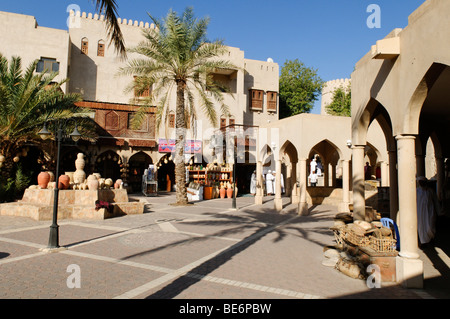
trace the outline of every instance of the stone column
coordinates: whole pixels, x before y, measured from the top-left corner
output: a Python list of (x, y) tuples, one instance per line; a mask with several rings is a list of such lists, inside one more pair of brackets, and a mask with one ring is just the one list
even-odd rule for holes
[(307, 184), (307, 160), (308, 159), (304, 158), (303, 159), (299, 159), (298, 165), (299, 179), (299, 193), (300, 193), (299, 197), (298, 214), (304, 216), (308, 215), (308, 205), (306, 200)]
[(262, 172), (262, 162), (260, 161), (258, 161), (256, 167), (257, 183), (256, 187), (255, 204), (258, 205), (262, 205), (263, 202), (264, 190), (263, 186), (264, 187), (263, 183), (264, 183)]
[(281, 211), (283, 207), (282, 203), (281, 192), (281, 160), (276, 160), (275, 165), (276, 176), (275, 181), (275, 193), (274, 204), (275, 210), (280, 211)]
[(339, 208), (339, 212), (350, 212), (349, 207), (350, 199), (349, 201), (350, 196), (349, 191), (350, 193), (349, 185), (350, 181), (349, 170), (349, 160), (343, 160), (342, 163), (343, 173), (342, 182), (342, 186), (343, 198)]
[(328, 163), (327, 168), (327, 174), (328, 186), (331, 187), (336, 186), (332, 183), (334, 182), (333, 179), (333, 165), (330, 163)]
[[(289, 163), (285, 165), (286, 167), (285, 186), (285, 194), (286, 196), (290, 196), (292, 191), (293, 184), (292, 179), (293, 179), (292, 168), (292, 163), (289, 162)], [(281, 174), (281, 172), (279, 173)], [(281, 177), (281, 175), (279, 176)]]
[(353, 182), (353, 208), (354, 220), (365, 220), (365, 190), (364, 167), (364, 154), (365, 146), (361, 145), (355, 145), (352, 147), (352, 151), (353, 156), (352, 160)]
[(291, 184), (292, 188), (291, 193), (291, 203), (294, 204), (298, 204), (299, 202), (299, 190), (297, 185), (298, 179), (298, 171), (297, 166), (298, 168), (298, 163), (294, 162), (291, 166), (292, 167), (291, 180), (292, 180)]
[(398, 185), (397, 162), (397, 152), (393, 150), (388, 150), (389, 158), (389, 174), (390, 182), (389, 180), (390, 186), (389, 190), (390, 204), (390, 218), (398, 223)]
[(397, 280), (401, 282), (403, 286), (410, 288), (423, 288), (423, 262), (419, 259), (418, 248), (417, 213), (416, 190), (416, 171), (415, 148), (415, 137), (408, 135), (396, 136), (397, 144), (398, 166), (399, 218), (400, 246), (400, 252), (396, 262), (397, 270)]
[(388, 166), (386, 162), (385, 161), (381, 161), (381, 166), (380, 164), (381, 172), (381, 186), (383, 187), (387, 187), (389, 186), (388, 173)]

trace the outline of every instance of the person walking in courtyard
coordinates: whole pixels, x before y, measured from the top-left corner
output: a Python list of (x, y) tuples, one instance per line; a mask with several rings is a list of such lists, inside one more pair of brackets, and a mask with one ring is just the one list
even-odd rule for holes
[(250, 192), (254, 197), (256, 194), (256, 186), (257, 182), (256, 171), (253, 171), (252, 176), (251, 174), (250, 187)]
[(417, 190), (417, 219), (418, 225), (417, 225), (419, 241), (421, 245), (427, 244), (431, 242), (435, 236), (436, 226), (437, 209), (433, 195), (434, 195), (428, 185), (428, 181), (426, 177), (421, 176), (417, 178), (418, 185)]
[(273, 175), (271, 170), (269, 170), (266, 176), (266, 187), (267, 195), (270, 196), (274, 194), (274, 190), (273, 186), (274, 180), (275, 179)]
[(317, 163), (315, 157), (313, 157), (310, 163), (310, 175), (313, 171), (317, 171), (316, 170)]
[(310, 175), (309, 174), (309, 179), (311, 187), (316, 187), (318, 178), (316, 171), (312, 171)]

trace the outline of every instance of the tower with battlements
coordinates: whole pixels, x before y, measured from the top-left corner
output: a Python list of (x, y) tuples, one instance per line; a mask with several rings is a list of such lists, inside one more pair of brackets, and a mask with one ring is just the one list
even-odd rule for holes
[(321, 111), (320, 115), (328, 115), (327, 111), (326, 110), (326, 106), (330, 104), (332, 102), (333, 94), (335, 90), (341, 87), (345, 89), (349, 88), (350, 84), (350, 79), (335, 79), (337, 80), (332, 80), (325, 83), (323, 88), (322, 90)]

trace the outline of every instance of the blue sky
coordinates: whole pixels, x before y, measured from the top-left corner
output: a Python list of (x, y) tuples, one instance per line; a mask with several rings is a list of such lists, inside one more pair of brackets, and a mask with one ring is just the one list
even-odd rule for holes
[[(187, 6), (192, 6), (197, 17), (211, 17), (208, 32), (209, 40), (222, 39), (227, 45), (240, 48), (245, 51), (245, 57), (250, 59), (265, 60), (270, 57), (282, 67), (285, 61), (298, 59), (310, 67), (317, 69), (319, 75), (324, 81), (350, 77), (356, 62), (367, 53), (375, 42), (384, 37), (394, 28), (404, 28), (408, 23), (408, 16), (426, 0), (280, 0), (276, 1), (260, 0), (231, 0), (225, 1), (205, 0), (118, 0), (118, 15), (122, 18), (151, 22), (146, 12), (158, 18), (165, 16), (170, 8), (181, 13)], [(39, 25), (52, 28), (67, 29), (66, 22), (68, 14), (66, 10), (70, 4), (77, 5), (82, 11), (95, 13), (94, 0), (17, 0), (15, 1), (1, 1), (0, 11), (20, 13), (35, 16)], [(380, 7), (381, 28), (371, 28), (367, 27), (367, 20), (373, 12), (366, 12), (369, 4), (376, 4)], [(312, 113), (320, 113), (320, 105), (318, 101)]]

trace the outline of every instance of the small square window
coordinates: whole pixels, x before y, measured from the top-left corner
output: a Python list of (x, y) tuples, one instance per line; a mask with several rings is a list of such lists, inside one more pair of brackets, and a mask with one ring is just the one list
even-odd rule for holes
[(128, 119), (127, 128), (132, 130), (144, 132), (148, 131), (148, 117), (146, 116), (143, 118), (139, 128), (134, 128), (133, 125), (133, 119), (135, 115), (134, 113), (128, 113)]
[(36, 68), (36, 72), (40, 73), (44, 72), (47, 73), (54, 72), (58, 72), (59, 70), (59, 62), (56, 61), (58, 60), (51, 58), (41, 58), (38, 62)]
[(100, 40), (98, 43), (97, 57), (98, 56), (99, 56), (103, 57), (105, 52), (105, 45), (104, 41)]
[(175, 115), (174, 113), (170, 113), (169, 115), (168, 122), (168, 127), (171, 128), (175, 128)]
[(88, 52), (88, 40), (87, 38), (83, 38), (81, 41), (81, 52), (82, 54), (86, 54), (87, 56)]

